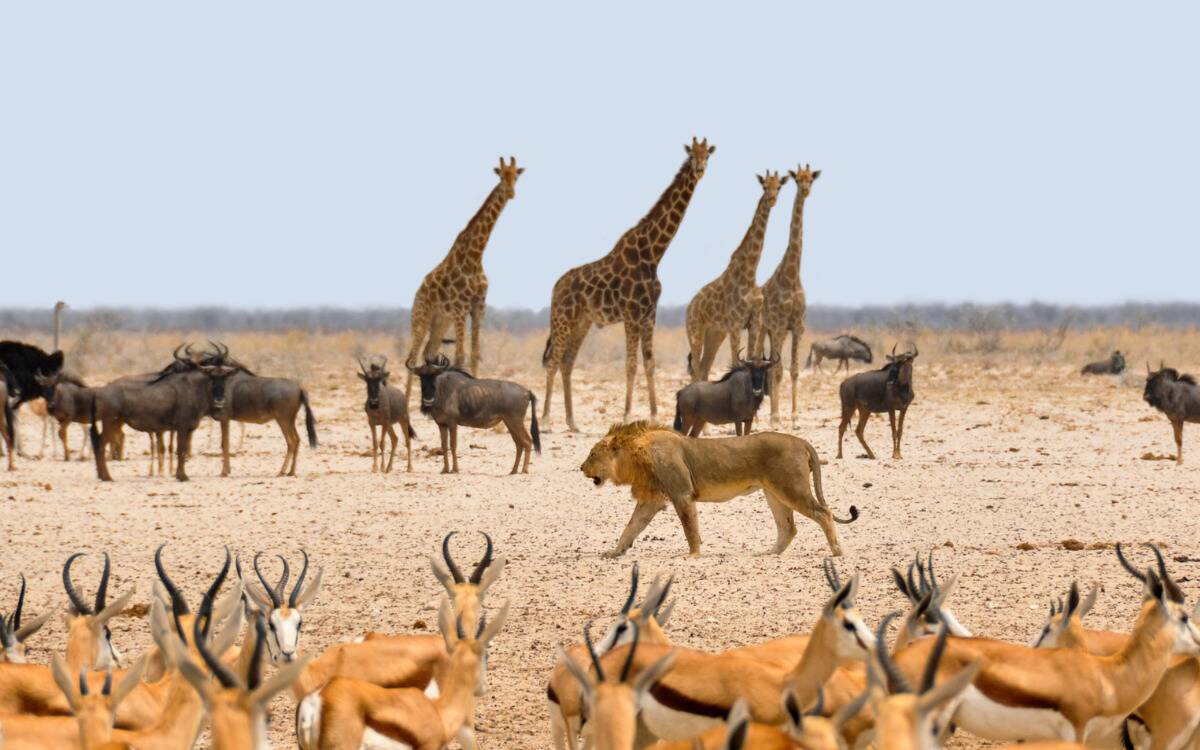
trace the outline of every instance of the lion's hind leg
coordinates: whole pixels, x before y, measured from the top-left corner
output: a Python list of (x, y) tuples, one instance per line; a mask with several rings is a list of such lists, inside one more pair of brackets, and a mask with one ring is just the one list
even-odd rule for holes
[(760, 554), (765, 555), (778, 555), (785, 551), (797, 533), (795, 523), (793, 511), (776, 497), (772, 492), (764, 490), (767, 502), (775, 521), (777, 537), (774, 547)]
[(792, 510), (817, 523), (825, 534), (832, 556), (842, 556), (842, 550), (834, 522), (833, 516), (829, 509), (819, 502), (809, 486), (809, 472), (798, 472), (790, 476), (787, 487), (764, 489), (769, 499), (773, 497)]

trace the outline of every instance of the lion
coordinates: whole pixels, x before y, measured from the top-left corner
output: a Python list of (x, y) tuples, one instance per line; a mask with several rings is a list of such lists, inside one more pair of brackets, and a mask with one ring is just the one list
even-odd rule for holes
[[(801, 438), (774, 432), (757, 433), (738, 437), (706, 439), (684, 437), (665, 426), (644, 422), (615, 426), (594, 446), (580, 469), (598, 487), (611, 480), (615, 485), (630, 485), (636, 507), (615, 548), (603, 555), (610, 558), (623, 555), (658, 512), (670, 502), (678, 513), (689, 547), (689, 557), (699, 556), (701, 540), (695, 502), (722, 502), (763, 489), (778, 531), (774, 548), (761, 554), (781, 554), (795, 537), (794, 511), (821, 525), (833, 556), (843, 555), (834, 522), (848, 524), (858, 519), (858, 509), (851, 505), (849, 520), (834, 517), (823, 496), (820, 461), (813, 446)], [(810, 473), (815, 493), (810, 487)]]

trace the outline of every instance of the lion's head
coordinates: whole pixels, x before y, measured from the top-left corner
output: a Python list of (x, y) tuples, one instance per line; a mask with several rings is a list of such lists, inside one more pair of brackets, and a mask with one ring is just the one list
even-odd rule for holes
[(617, 425), (611, 428), (607, 434), (594, 445), (579, 470), (598, 487), (609, 481), (621, 485), (648, 486), (654, 483), (653, 472), (647, 456), (647, 445), (649, 434), (659, 432), (672, 432), (668, 427), (645, 421), (639, 421), (624, 425)]

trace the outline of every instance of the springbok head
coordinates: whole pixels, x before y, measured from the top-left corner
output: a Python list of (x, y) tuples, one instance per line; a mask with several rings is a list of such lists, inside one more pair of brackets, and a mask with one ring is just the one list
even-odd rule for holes
[(26, 593), (26, 578), (21, 574), (19, 593), (15, 609), (10, 613), (0, 612), (0, 661), (12, 663), (26, 663), (26, 640), (39, 630), (49, 619), (52, 613), (47, 613), (28, 622), (22, 622), (23, 611)]
[[(254, 608), (262, 612), (266, 622), (268, 651), (272, 662), (292, 663), (297, 659), (303, 619), (303, 612), (319, 591), (323, 576), (323, 568), (319, 568), (312, 580), (305, 586), (309, 565), (309, 558), (306, 551), (302, 550), (302, 568), (290, 592), (286, 589), (290, 576), (290, 567), (287, 559), (281, 555), (276, 556), (282, 566), (279, 580), (273, 586), (267, 579), (260, 567), (261, 552), (255, 555), (253, 566), (261, 587), (245, 581), (245, 590)], [(240, 559), (237, 566), (241, 576)]]
[(90, 605), (80, 594), (72, 582), (70, 571), (75, 561), (85, 553), (75, 553), (68, 558), (63, 567), (62, 579), (70, 604), (68, 622), (68, 637), (67, 658), (70, 663), (90, 664), (94, 668), (99, 670), (120, 666), (120, 653), (112, 642), (112, 635), (108, 624), (110, 620), (126, 608), (135, 590), (131, 589), (111, 604), (106, 601), (111, 567), (109, 555), (105, 552), (102, 576), (93, 601)]

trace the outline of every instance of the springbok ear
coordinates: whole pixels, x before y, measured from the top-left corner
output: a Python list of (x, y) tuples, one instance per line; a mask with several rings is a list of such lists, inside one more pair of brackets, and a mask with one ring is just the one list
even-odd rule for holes
[(242, 610), (241, 603), (243, 596), (243, 588), (244, 584), (239, 580), (235, 579), (230, 591), (217, 602), (213, 609), (212, 618), (212, 622), (219, 623), (225, 621), (235, 613)]
[(845, 705), (836, 712), (831, 719), (836, 729), (840, 732), (843, 727), (854, 717), (862, 711), (866, 704), (870, 694), (870, 690), (865, 690), (849, 703)]
[(274, 606), (269, 597), (261, 587), (252, 581), (243, 581), (243, 590), (247, 597), (251, 606), (252, 611), (257, 612), (268, 613), (272, 610)]
[(594, 687), (593, 678), (588, 671), (573, 658), (560, 646), (558, 650), (558, 660), (576, 680), (580, 685), (586, 699), (590, 700)]
[(77, 687), (68, 672), (68, 668), (62, 656), (56, 653), (52, 657), (51, 669), (54, 680), (66, 698), (72, 712), (77, 712), (80, 707), (80, 696)]
[(502, 604), (498, 612), (491, 620), (487, 622), (483, 631), (478, 640), (485, 645), (489, 643), (501, 630), (507, 618), (509, 609), (509, 601), (505, 600)]
[(136, 590), (136, 586), (132, 588), (114, 602), (106, 607), (92, 618), (92, 628), (98, 630), (114, 617), (126, 609)]
[(644, 694), (670, 670), (678, 653), (673, 649), (652, 665), (638, 674), (633, 687), (636, 694)]
[(438, 616), (439, 628), (443, 638), (447, 651), (452, 651), (457, 640), (457, 636), (456, 629), (452, 607), (449, 600), (443, 597), (439, 607)]
[(30, 637), (43, 627), (48, 620), (53, 616), (53, 612), (48, 612), (24, 624), (15, 632), (14, 636), (19, 643), (23, 643)]
[(431, 569), (434, 576), (450, 595), (454, 595), (453, 580), (450, 575), (441, 564), (436, 556), (431, 556), (430, 561)]
[(147, 655), (143, 654), (127, 672), (123, 679), (118, 683), (111, 695), (111, 707), (114, 713), (119, 705), (139, 684), (148, 662)]
[(251, 705), (262, 707), (277, 694), (282, 691), (289, 688), (300, 676), (312, 657), (306, 656), (294, 662), (289, 664), (279, 670), (249, 695)]
[(211, 684), (208, 676), (206, 672), (189, 658), (178, 661), (178, 667), (180, 672), (192, 687), (201, 697), (207, 705), (211, 689)]
[(319, 567), (312, 582), (305, 588), (297, 599), (296, 608), (302, 610), (315, 598), (320, 589), (323, 579), (323, 567)]
[(506, 564), (506, 558), (499, 558), (486, 568), (481, 577), (480, 582), (477, 587), (478, 595), (481, 600), (487, 591), (499, 577), (503, 571)]
[(803, 712), (800, 707), (793, 687), (789, 686), (784, 692), (782, 698), (782, 704), (786, 718), (786, 724), (785, 731), (790, 731), (793, 735), (798, 737), (803, 730)]

